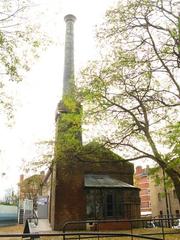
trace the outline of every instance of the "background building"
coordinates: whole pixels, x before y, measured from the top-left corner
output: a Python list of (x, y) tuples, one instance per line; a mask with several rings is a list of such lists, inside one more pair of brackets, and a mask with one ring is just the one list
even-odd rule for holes
[[(147, 168), (142, 168), (142, 166), (138, 166), (137, 168), (136, 166), (135, 177), (135, 185), (140, 188), (141, 210), (141, 216), (150, 215), (153, 217), (164, 217), (168, 215), (171, 216), (180, 217), (180, 207), (179, 202), (176, 195), (175, 189), (172, 187), (165, 188), (167, 193), (165, 195), (164, 181), (162, 180), (161, 184), (157, 185), (152, 177), (148, 174), (149, 166), (145, 167)], [(163, 180), (163, 174), (162, 169), (160, 169), (158, 174)]]
[(43, 170), (40, 174), (36, 174), (26, 178), (24, 178), (24, 174), (20, 175), (20, 181), (18, 185), (19, 185), (19, 204), (22, 205), (23, 201), (26, 199), (32, 200), (36, 200), (37, 196), (40, 195), (41, 195), (41, 187), (44, 177), (45, 177), (44, 172)]
[[(162, 184), (158, 185), (156, 184), (152, 178), (150, 178), (150, 187), (151, 195), (150, 193), (151, 200), (152, 212), (152, 216), (155, 217), (167, 216), (167, 215), (176, 217), (180, 217), (180, 205), (174, 188), (173, 187), (171, 188), (169, 187), (166, 189), (167, 193), (166, 195), (165, 192), (163, 181), (162, 180)], [(162, 176), (162, 170), (159, 171), (159, 176)]]
[(141, 211), (141, 216), (145, 216), (152, 215), (152, 210), (150, 194), (150, 182), (148, 174), (148, 171), (149, 167), (143, 168), (141, 166), (137, 166), (136, 169), (134, 179), (135, 177), (135, 185), (140, 188), (140, 199), (141, 203), (140, 207)]

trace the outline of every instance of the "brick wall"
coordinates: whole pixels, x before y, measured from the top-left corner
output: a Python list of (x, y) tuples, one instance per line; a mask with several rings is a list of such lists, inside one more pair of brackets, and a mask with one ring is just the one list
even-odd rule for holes
[[(52, 201), (54, 201), (51, 218), (55, 218), (51, 221), (53, 229), (61, 229), (64, 223), (69, 220), (86, 220), (86, 198), (84, 188), (84, 175), (89, 173), (94, 174), (107, 174), (127, 183), (133, 184), (133, 166), (122, 162), (117, 162), (109, 161), (109, 163), (103, 163), (84, 162), (86, 163), (76, 162), (75, 164), (72, 162), (57, 165), (56, 174), (56, 183), (54, 183), (54, 196), (52, 196)], [(135, 217), (139, 217), (138, 213), (137, 216)]]

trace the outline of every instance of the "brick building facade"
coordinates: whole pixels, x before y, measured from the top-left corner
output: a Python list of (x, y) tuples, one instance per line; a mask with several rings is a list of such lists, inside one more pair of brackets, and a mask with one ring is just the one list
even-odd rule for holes
[(143, 168), (141, 167), (143, 166), (137, 166), (135, 172), (135, 185), (140, 188), (140, 192), (141, 208), (141, 214), (142, 216), (147, 215), (152, 215), (151, 201), (150, 194), (150, 182), (148, 174), (148, 171), (149, 167)]
[[(76, 160), (75, 164), (67, 163), (63, 165), (60, 162), (56, 167), (56, 184), (53, 184), (53, 190), (51, 214), (51, 224), (54, 229), (61, 229), (64, 223), (67, 221), (95, 219), (131, 219), (140, 217), (140, 208), (139, 189), (133, 186), (133, 171), (134, 173), (133, 165), (126, 162), (119, 158), (119, 161), (112, 158), (98, 157), (98, 162), (92, 160), (99, 154), (94, 150), (91, 160), (86, 161), (85, 157), (83, 158), (85, 162), (79, 162)], [(120, 224), (117, 228), (121, 228)], [(123, 226), (127, 228), (124, 224)]]
[[(159, 185), (155, 184), (154, 180), (151, 177), (150, 179), (150, 187), (151, 195), (150, 193), (151, 198), (152, 214), (153, 217), (167, 217), (167, 215), (177, 217), (179, 218), (180, 216), (180, 204), (177, 197), (175, 190), (173, 187), (167, 187), (166, 190), (166, 195), (165, 193), (164, 184), (162, 180), (162, 184)], [(162, 177), (162, 170), (159, 171), (159, 176)]]
[[(149, 167), (143, 168), (142, 166), (138, 166), (137, 168), (136, 166), (135, 177), (135, 185), (140, 188), (141, 210), (141, 215), (143, 216), (145, 215), (149, 215), (153, 217), (161, 217), (169, 215), (170, 216), (179, 217), (180, 215), (180, 207), (178, 199), (176, 195), (174, 187), (170, 187), (166, 189), (167, 193), (165, 195), (165, 192), (163, 180), (161, 184), (157, 185), (152, 177), (148, 175), (148, 171)], [(158, 175), (163, 179), (162, 175), (163, 177), (162, 169), (160, 169)]]
[(23, 203), (23, 202), (25, 199), (34, 200), (34, 203), (37, 197), (37, 196), (42, 194), (41, 191), (41, 186), (43, 182), (45, 175), (43, 170), (40, 174), (36, 174), (26, 178), (24, 178), (24, 174), (20, 175), (20, 180), (18, 184), (19, 188), (19, 203), (21, 207)]

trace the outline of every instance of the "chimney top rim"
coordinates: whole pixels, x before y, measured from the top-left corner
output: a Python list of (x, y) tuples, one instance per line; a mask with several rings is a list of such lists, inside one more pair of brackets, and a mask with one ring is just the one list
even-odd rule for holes
[(71, 21), (75, 22), (76, 21), (76, 17), (72, 14), (69, 14), (64, 17), (65, 22), (70, 21)]

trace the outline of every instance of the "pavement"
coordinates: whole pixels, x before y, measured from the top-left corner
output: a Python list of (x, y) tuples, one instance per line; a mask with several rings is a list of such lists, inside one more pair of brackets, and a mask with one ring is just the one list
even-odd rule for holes
[(38, 225), (32, 224), (34, 223), (30, 224), (30, 233), (44, 233), (51, 232), (52, 230), (50, 226), (49, 221), (48, 219), (38, 219)]

